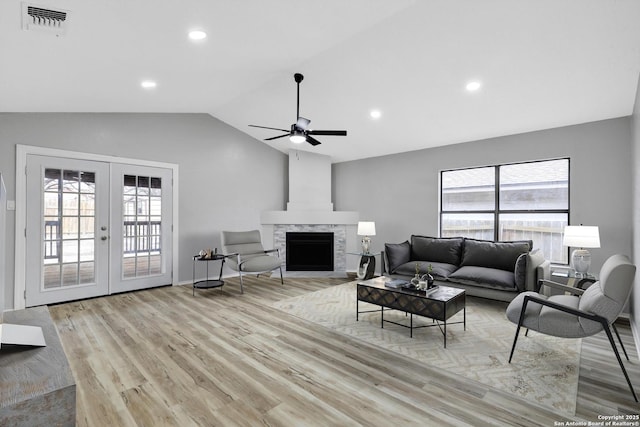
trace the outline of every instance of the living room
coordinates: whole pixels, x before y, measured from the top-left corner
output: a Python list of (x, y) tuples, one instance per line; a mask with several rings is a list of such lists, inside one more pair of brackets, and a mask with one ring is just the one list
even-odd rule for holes
[[(336, 211), (356, 211), (362, 220), (374, 220), (377, 226), (372, 249), (380, 252), (386, 242), (402, 242), (412, 234), (439, 235), (439, 172), (443, 170), (561, 158), (571, 159), (570, 224), (598, 225), (602, 247), (592, 250), (594, 272), (613, 253), (627, 254), (638, 265), (640, 237), (637, 205), (640, 201), (640, 103), (638, 51), (640, 40), (632, 39), (629, 65), (635, 76), (619, 114), (589, 112), (594, 119), (570, 122), (548, 122), (540, 128), (531, 123), (526, 131), (511, 123), (498, 134), (490, 133), (446, 144), (430, 143), (434, 137), (427, 133), (418, 137), (425, 139), (425, 148), (401, 149), (405, 137), (398, 128), (383, 128), (384, 114), (380, 122), (364, 124), (385, 137), (387, 154), (370, 156), (366, 142), (358, 133), (359, 120), (324, 114), (317, 104), (342, 103), (341, 97), (327, 102), (318, 86), (335, 96), (331, 88), (346, 67), (330, 68), (323, 53), (305, 63), (299, 56), (271, 69), (266, 85), (276, 85), (282, 92), (282, 112), (266, 114), (266, 109), (274, 109), (266, 99), (256, 103), (242, 115), (243, 126), (232, 126), (227, 118), (202, 105), (179, 105), (171, 110), (153, 106), (165, 102), (162, 93), (136, 95), (122, 106), (102, 93), (94, 97), (91, 89), (84, 89), (67, 99), (56, 92), (46, 99), (23, 88), (27, 84), (17, 77), (24, 71), (18, 59), (3, 65), (4, 85), (0, 91), (0, 168), (7, 190), (7, 200), (16, 202), (18, 210), (7, 209), (4, 267), (0, 303), (6, 312), (18, 307), (15, 280), (23, 274), (16, 271), (16, 224), (21, 202), (26, 196), (17, 192), (17, 145), (50, 149), (49, 154), (81, 153), (113, 159), (122, 158), (177, 165), (178, 175), (179, 215), (176, 225), (174, 284), (190, 284), (192, 279), (192, 256), (205, 248), (221, 248), (220, 231), (260, 229), (262, 212), (283, 210), (289, 201), (289, 157), (299, 150), (329, 155), (328, 150), (338, 150), (358, 139), (358, 149), (346, 148), (343, 161), (339, 155), (331, 157), (331, 201)], [(247, 124), (286, 127), (292, 120), (295, 97), (293, 72), (304, 71), (306, 80), (301, 84), (301, 112), (307, 111), (324, 128), (348, 129), (349, 137), (318, 137), (324, 144), (316, 147), (291, 145), (287, 139), (277, 141), (277, 149), (261, 140), (275, 135), (258, 129), (249, 134)], [(9, 36), (28, 34), (20, 28), (20, 1), (11, 1), (1, 5), (2, 17), (10, 28), (1, 48), (18, 58), (26, 54), (8, 46)], [(640, 341), (640, 320), (634, 311), (640, 306), (640, 292), (633, 292), (628, 313), (636, 347)], [(244, 102), (230, 102), (225, 114), (231, 116), (244, 108), (256, 88), (235, 95)], [(40, 34), (29, 34), (29, 45), (43, 44), (55, 51), (55, 41)], [(103, 109), (93, 105), (84, 109), (74, 106), (85, 98), (100, 98), (104, 103)], [(510, 104), (522, 121), (531, 113), (521, 105)], [(79, 3), (67, 0), (61, 7), (83, 14)], [(401, 12), (386, 4), (385, 14), (411, 13), (410, 1)], [(430, 122), (434, 106), (428, 113), (413, 116), (410, 120)], [(635, 37), (639, 34), (622, 25), (619, 37)], [(73, 32), (83, 30), (72, 26), (59, 41), (72, 40)], [(476, 102), (470, 116), (487, 107), (483, 102)], [(584, 97), (582, 104), (597, 104), (600, 99)], [(60, 77), (64, 64), (56, 63), (54, 76)], [(466, 127), (466, 115), (461, 112), (458, 127)], [(98, 79), (107, 79), (114, 64), (105, 65), (108, 71)], [(638, 13), (637, 7), (621, 1), (622, 6)], [(55, 85), (54, 77), (45, 77), (45, 85)], [(614, 8), (614, 2), (593, 2), (594, 7), (601, 3)], [(276, 10), (284, 15), (288, 1)], [(23, 86), (19, 91), (10, 90), (9, 86)], [(59, 6), (56, 2), (48, 1), (45, 6)], [(554, 104), (546, 105), (553, 116)], [(386, 25), (383, 16), (377, 25)], [(404, 114), (388, 110), (388, 115)], [(492, 7), (505, 7), (502, 1)], [(187, 92), (184, 99), (196, 94)], [(456, 7), (469, 6), (466, 1)]]

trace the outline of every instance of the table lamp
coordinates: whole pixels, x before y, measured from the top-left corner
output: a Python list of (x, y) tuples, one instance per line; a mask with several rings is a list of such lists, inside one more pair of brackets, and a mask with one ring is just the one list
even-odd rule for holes
[(578, 248), (573, 250), (571, 257), (571, 264), (577, 275), (586, 276), (590, 267), (591, 261), (591, 254), (585, 248), (600, 248), (599, 230), (598, 226), (566, 226), (564, 230), (563, 246)]
[(357, 234), (360, 236), (364, 236), (362, 239), (362, 250), (363, 254), (370, 254), (370, 244), (371, 240), (369, 236), (376, 236), (375, 226), (375, 222), (371, 221), (360, 221), (358, 223)]

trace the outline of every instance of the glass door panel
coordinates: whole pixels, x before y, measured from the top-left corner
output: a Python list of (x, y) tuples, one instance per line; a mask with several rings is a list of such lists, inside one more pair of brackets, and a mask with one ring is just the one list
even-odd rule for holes
[(94, 282), (95, 276), (95, 235), (94, 231), (95, 217), (95, 172), (86, 171), (45, 168), (43, 185), (44, 225), (45, 232), (42, 237), (45, 250), (43, 259), (44, 289), (53, 289), (65, 286), (74, 286)]
[(147, 276), (162, 273), (161, 258), (162, 253), (161, 246), (162, 218), (162, 178), (145, 176), (125, 175), (123, 190), (123, 240), (127, 242), (123, 248), (122, 259), (123, 276), (126, 278)]

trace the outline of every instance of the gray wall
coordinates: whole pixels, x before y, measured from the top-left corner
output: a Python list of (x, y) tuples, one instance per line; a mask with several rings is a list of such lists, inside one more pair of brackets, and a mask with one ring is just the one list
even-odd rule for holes
[(570, 219), (571, 224), (599, 225), (602, 248), (592, 250), (592, 270), (597, 272), (606, 258), (614, 253), (632, 254), (632, 206), (631, 189), (632, 175), (630, 117), (622, 118), (484, 140), (362, 160), (333, 164), (333, 195), (335, 210), (358, 210), (361, 217), (376, 221), (377, 234), (372, 240), (373, 249), (381, 251), (385, 242), (401, 242), (409, 238), (411, 234), (438, 235), (438, 206), (439, 170), (564, 157), (571, 158)]
[[(640, 267), (640, 77), (639, 77), (633, 113), (631, 120), (632, 157), (633, 167), (633, 193), (632, 197), (633, 205), (633, 256), (634, 264)], [(636, 274), (636, 283), (632, 294), (630, 307), (632, 327), (634, 334), (636, 345), (640, 348), (640, 291), (637, 284), (640, 283), (640, 270)]]
[[(191, 256), (204, 248), (220, 247), (219, 234), (222, 229), (241, 229), (260, 228), (260, 212), (264, 210), (283, 210), (286, 201), (287, 187), (287, 156), (206, 114), (78, 114), (56, 113), (40, 114), (0, 113), (0, 170), (4, 176), (9, 200), (15, 200), (15, 188), (16, 144), (20, 144), (178, 164), (180, 205), (179, 220), (180, 281), (190, 281), (192, 276)], [(9, 211), (7, 217), (6, 271), (2, 273), (6, 280), (4, 292), (6, 308), (13, 308), (15, 211)]]

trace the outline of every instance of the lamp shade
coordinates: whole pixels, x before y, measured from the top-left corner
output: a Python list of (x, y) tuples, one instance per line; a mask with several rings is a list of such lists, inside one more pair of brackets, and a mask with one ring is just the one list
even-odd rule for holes
[(361, 221), (359, 222), (358, 223), (357, 234), (363, 236), (375, 236), (376, 234), (375, 226), (375, 222), (371, 221)]
[(599, 230), (598, 226), (566, 226), (564, 230), (563, 243), (564, 246), (580, 248), (599, 248), (600, 246)]

